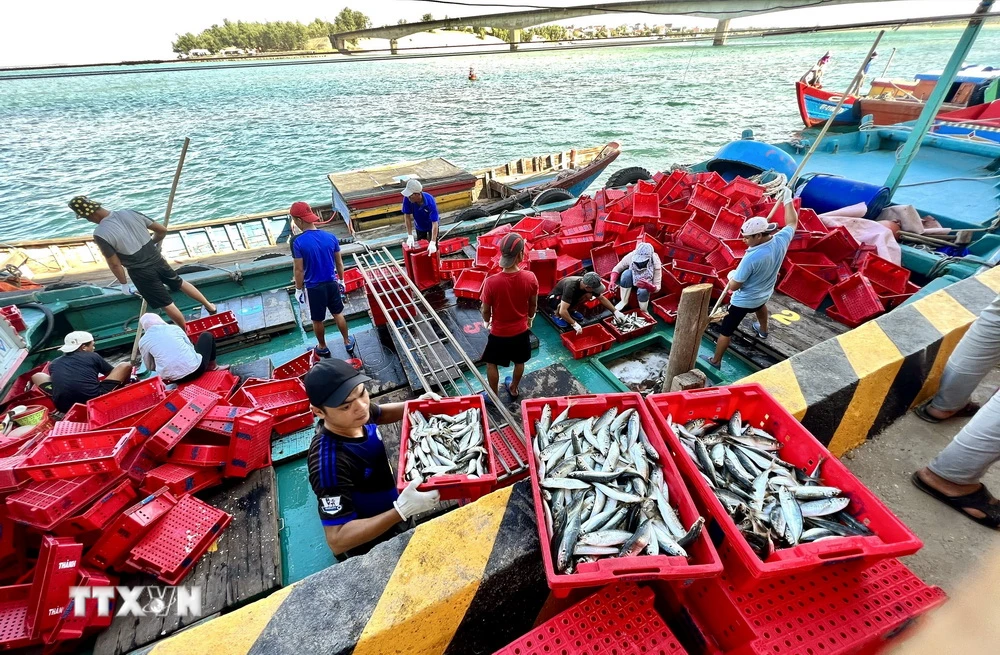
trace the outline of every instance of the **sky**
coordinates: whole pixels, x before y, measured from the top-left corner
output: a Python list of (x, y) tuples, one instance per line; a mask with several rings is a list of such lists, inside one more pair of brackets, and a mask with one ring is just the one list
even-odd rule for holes
[[(177, 35), (187, 32), (197, 33), (224, 19), (250, 21), (296, 20), (306, 23), (318, 17), (331, 21), (344, 5), (364, 11), (376, 25), (395, 24), (401, 17), (415, 23), (426, 12), (436, 17), (473, 15), (506, 11), (501, 5), (570, 6), (585, 3), (580, 0), (463, 0), (466, 5), (449, 5), (407, 0), (367, 0), (348, 3), (326, 0), (208, 0), (175, 0), (149, 3), (132, 0), (45, 0), (37, 1), (11, 0), (0, 4), (0, 67), (129, 61), (174, 58), (170, 45)], [(967, 14), (975, 10), (979, 0), (899, 0), (792, 10), (733, 21), (733, 27), (750, 26), (782, 27), (828, 25), (906, 17)], [(657, 16), (646, 14), (613, 14), (562, 21), (580, 26), (643, 23), (709, 27), (716, 22), (711, 19)]]

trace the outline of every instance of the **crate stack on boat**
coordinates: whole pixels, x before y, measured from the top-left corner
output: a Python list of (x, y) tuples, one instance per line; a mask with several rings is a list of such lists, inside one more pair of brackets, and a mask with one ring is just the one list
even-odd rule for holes
[(194, 496), (199, 492), (270, 465), (271, 438), (283, 430), (300, 430), (313, 422), (301, 377), (315, 361), (306, 355), (278, 368), (282, 378), (240, 381), (227, 370), (208, 371), (193, 382), (170, 390), (157, 377), (134, 383), (75, 407), (62, 421), (50, 422), (48, 408), (32, 405), (16, 416), (27, 423), (0, 441), (0, 586), (0, 622), (0, 650), (78, 639), (108, 626), (110, 620), (89, 609), (85, 617), (75, 617), (68, 604), (70, 586), (112, 585), (120, 573), (145, 572), (172, 586), (180, 582), (222, 534), (233, 517)]
[[(896, 558), (915, 553), (922, 545), (919, 539), (759, 384), (734, 386), (647, 396), (629, 393), (527, 400), (523, 404), (524, 431), (532, 445), (531, 481), (546, 579), (555, 598), (580, 599), (584, 588), (597, 591), (496, 653), (684, 652), (683, 645), (695, 651), (747, 655), (876, 653), (916, 617), (944, 602), (944, 592), (923, 582)], [(723, 454), (740, 442), (723, 437), (734, 429), (749, 439), (769, 439), (766, 452), (795, 468), (788, 475), (814, 477), (800, 485), (839, 489), (845, 500), (825, 520), (858, 527), (833, 537), (785, 540), (774, 539), (772, 547), (759, 553), (745, 536), (748, 524), (738, 525), (715, 491), (731, 489), (734, 463), (724, 465), (714, 483), (701, 473), (693, 438), (727, 444)], [(550, 506), (560, 501), (589, 508), (586, 498), (607, 492), (623, 508), (634, 502), (641, 508), (626, 531), (643, 532), (643, 522), (674, 512), (684, 528), (696, 513), (706, 520), (704, 530), (686, 545), (685, 557), (631, 547), (631, 555), (583, 557), (557, 567), (570, 521), (562, 525)], [(623, 475), (607, 479), (603, 459), (622, 456), (598, 436), (617, 417), (634, 410), (636, 426), (613, 426), (612, 445), (621, 429), (636, 446), (626, 449), (632, 460)], [(581, 530), (574, 553), (604, 553), (597, 545), (614, 536), (590, 515), (591, 528)], [(662, 478), (635, 462), (647, 446), (655, 451)], [(633, 645), (636, 630), (657, 641), (655, 648)], [(741, 489), (727, 495), (749, 505), (754, 499)], [(558, 452), (567, 445), (576, 464), (567, 467)], [(594, 475), (568, 473), (590, 460)], [(605, 488), (566, 481), (600, 479)], [(653, 490), (661, 482), (669, 491), (669, 500)], [(765, 468), (759, 479), (769, 483), (773, 477)], [(557, 502), (555, 493), (574, 494)], [(642, 482), (628, 483), (637, 473)], [(786, 495), (801, 490), (787, 486)]]

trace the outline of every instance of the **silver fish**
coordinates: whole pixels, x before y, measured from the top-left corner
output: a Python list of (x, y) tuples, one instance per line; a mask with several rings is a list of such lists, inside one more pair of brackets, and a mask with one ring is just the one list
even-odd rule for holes
[(846, 508), (850, 502), (850, 499), (842, 497), (834, 497), (801, 503), (800, 508), (803, 517), (810, 517), (825, 516), (836, 513)]

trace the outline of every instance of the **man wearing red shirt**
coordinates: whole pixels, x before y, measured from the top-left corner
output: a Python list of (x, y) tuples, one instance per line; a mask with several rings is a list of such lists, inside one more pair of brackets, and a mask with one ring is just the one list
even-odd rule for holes
[(500, 243), (502, 272), (487, 279), (482, 292), (482, 315), (490, 333), (482, 358), (487, 364), (487, 375), (489, 384), (494, 393), (498, 395), (499, 367), (514, 364), (513, 375), (505, 378), (505, 386), (512, 399), (517, 400), (519, 396), (518, 387), (524, 371), (524, 365), (531, 357), (530, 330), (537, 308), (538, 282), (533, 272), (520, 270), (519, 265), (524, 261), (524, 240), (517, 233), (507, 233)]

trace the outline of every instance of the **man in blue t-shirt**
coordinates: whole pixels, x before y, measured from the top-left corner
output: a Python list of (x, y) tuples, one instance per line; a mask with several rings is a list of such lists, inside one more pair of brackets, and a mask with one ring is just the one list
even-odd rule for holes
[(439, 217), (435, 199), (432, 195), (423, 191), (422, 183), (415, 179), (411, 179), (407, 183), (402, 193), (404, 197), (402, 205), (402, 211), (408, 235), (406, 242), (408, 246), (413, 247), (415, 243), (414, 234), (414, 227), (416, 230), (416, 240), (429, 240), (428, 250), (431, 254), (436, 253), (439, 224)]
[(292, 240), (292, 253), (296, 298), (299, 304), (304, 304), (307, 296), (309, 301), (310, 317), (318, 344), (315, 349), (317, 356), (329, 358), (332, 354), (326, 344), (324, 322), (328, 308), (333, 316), (342, 336), (348, 353), (352, 353), (356, 342), (353, 336), (349, 335), (346, 319), (343, 315), (344, 305), (342, 297), (345, 291), (342, 281), (344, 268), (338, 240), (333, 234), (317, 229), (316, 224), (319, 220), (306, 202), (295, 202), (289, 212), (301, 233)]
[(720, 333), (714, 357), (702, 355), (702, 359), (715, 368), (720, 368), (723, 355), (728, 348), (732, 335), (745, 317), (750, 313), (755, 313), (757, 320), (752, 323), (752, 328), (761, 339), (767, 339), (768, 321), (767, 301), (773, 293), (780, 268), (797, 226), (798, 219), (789, 194), (784, 205), (785, 227), (775, 233), (778, 224), (768, 222), (766, 218), (754, 217), (747, 220), (741, 228), (742, 238), (749, 248), (737, 267), (732, 273), (724, 294), (732, 290), (733, 294), (728, 312), (720, 327)]

